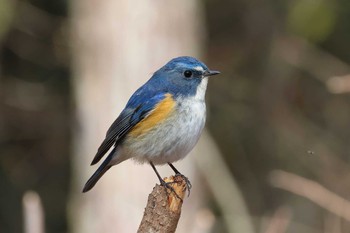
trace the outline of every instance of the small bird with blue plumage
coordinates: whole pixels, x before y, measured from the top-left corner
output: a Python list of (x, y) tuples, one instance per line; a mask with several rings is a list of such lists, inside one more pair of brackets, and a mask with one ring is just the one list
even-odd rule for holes
[(162, 185), (169, 188), (168, 184), (163, 180), (156, 169), (155, 165), (159, 165), (168, 164), (173, 170), (176, 176), (182, 176), (187, 181), (190, 189), (190, 184), (187, 178), (180, 173), (173, 165), (173, 163), (184, 158), (194, 147), (198, 141), (204, 127), (206, 118), (206, 112), (205, 95), (208, 81), (208, 77), (219, 74), (221, 72), (209, 70), (207, 66), (202, 62), (192, 57), (185, 56), (174, 58), (153, 74), (151, 78), (133, 94), (120, 114), (107, 131), (106, 136), (99, 148), (91, 164), (93, 165), (99, 162), (105, 154), (108, 154), (103, 162), (87, 182), (82, 191), (86, 192), (93, 188), (97, 182), (111, 167), (131, 158), (140, 163), (147, 163), (151, 165)]

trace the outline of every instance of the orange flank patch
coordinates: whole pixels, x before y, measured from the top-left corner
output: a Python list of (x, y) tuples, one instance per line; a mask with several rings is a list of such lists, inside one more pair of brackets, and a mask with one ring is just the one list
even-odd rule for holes
[(154, 110), (145, 118), (136, 125), (134, 127), (130, 132), (129, 134), (133, 137), (137, 137), (145, 133), (150, 130), (156, 125), (160, 123), (166, 119), (172, 112), (173, 111), (175, 106), (175, 102), (173, 99), (171, 94), (166, 94), (164, 99), (156, 105)]

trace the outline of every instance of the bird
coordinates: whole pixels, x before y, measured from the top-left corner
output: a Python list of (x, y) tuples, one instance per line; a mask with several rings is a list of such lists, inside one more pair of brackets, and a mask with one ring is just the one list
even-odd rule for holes
[(206, 112), (205, 95), (209, 77), (219, 74), (221, 72), (211, 70), (202, 62), (193, 57), (187, 56), (181, 56), (171, 60), (153, 74), (152, 77), (133, 94), (120, 114), (107, 131), (105, 138), (99, 147), (96, 154), (90, 165), (96, 165), (106, 154), (108, 155), (86, 183), (83, 189), (84, 193), (92, 189), (100, 178), (112, 167), (126, 160), (131, 159), (141, 164), (146, 163), (150, 164), (157, 176), (161, 184), (169, 188), (158, 172), (155, 166), (160, 165), (168, 164), (175, 173), (175, 175), (181, 175), (186, 179), (186, 183), (190, 184), (189, 180), (176, 169), (172, 163), (182, 159), (193, 149), (199, 139), (205, 124), (206, 118)]

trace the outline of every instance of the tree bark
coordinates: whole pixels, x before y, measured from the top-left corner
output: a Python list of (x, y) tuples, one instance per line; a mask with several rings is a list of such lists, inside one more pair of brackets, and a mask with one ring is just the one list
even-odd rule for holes
[(140, 233), (157, 232), (161, 232), (172, 233), (176, 231), (177, 225), (180, 218), (182, 204), (185, 196), (186, 190), (186, 181), (180, 176), (172, 176), (169, 178), (165, 178), (164, 181), (169, 183), (170, 181), (170, 185), (174, 190), (174, 192), (168, 189), (163, 186), (157, 184), (149, 195), (148, 200), (141, 223), (137, 232)]

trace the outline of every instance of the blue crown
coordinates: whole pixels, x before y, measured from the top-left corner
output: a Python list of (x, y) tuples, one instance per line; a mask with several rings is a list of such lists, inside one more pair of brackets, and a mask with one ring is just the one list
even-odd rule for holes
[(170, 70), (176, 69), (178, 67), (188, 68), (201, 67), (204, 69), (202, 70), (208, 70), (208, 67), (203, 63), (195, 58), (188, 56), (181, 56), (183, 57), (178, 57), (171, 60), (164, 66), (160, 69), (165, 71)]

